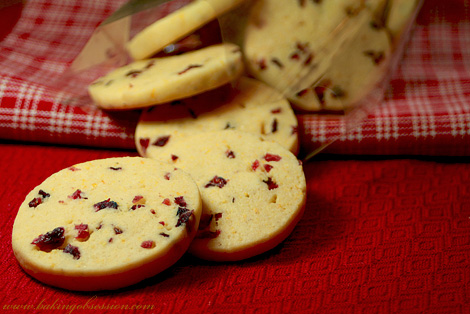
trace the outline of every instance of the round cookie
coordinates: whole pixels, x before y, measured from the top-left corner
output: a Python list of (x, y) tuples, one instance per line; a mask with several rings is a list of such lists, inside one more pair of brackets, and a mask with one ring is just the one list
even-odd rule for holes
[(155, 144), (159, 139), (175, 133), (183, 136), (201, 132), (231, 129), (262, 135), (265, 139), (275, 141), (296, 154), (298, 149), (297, 119), (289, 103), (279, 92), (256, 80), (243, 77), (233, 86), (227, 86), (182, 100), (168, 104), (155, 106), (144, 110), (137, 125), (135, 133), (136, 146), (141, 156), (146, 156), (146, 151), (156, 149)]
[(89, 86), (88, 90), (91, 97), (97, 106), (107, 109), (127, 109), (144, 107), (168, 102), (177, 99), (189, 97), (221, 86), (238, 78), (243, 70), (243, 64), (239, 47), (233, 44), (227, 43), (212, 46), (179, 55), (138, 61), (119, 68), (96, 80)]
[(197, 186), (189, 175), (171, 165), (139, 157), (123, 157), (97, 160), (78, 164), (55, 173), (30, 192), (20, 207), (12, 230), (12, 247), (18, 262), (28, 274), (47, 284), (67, 289), (84, 291), (116, 289), (130, 285), (155, 275), (174, 264), (185, 252), (196, 234), (201, 213), (201, 200)]
[(182, 7), (162, 18), (150, 25), (133, 37), (127, 45), (127, 49), (130, 55), (136, 60), (148, 58), (161, 50), (166, 46), (173, 43), (196, 30), (207, 23), (233, 8), (245, 0), (195, 0)]
[(384, 0), (365, 1), (349, 0), (311, 1), (304, 0), (294, 1), (260, 0), (255, 3), (251, 9), (245, 30), (243, 48), (248, 72), (258, 79), (284, 93), (291, 102), (300, 109), (315, 111), (322, 109), (318, 101), (312, 103), (298, 97), (299, 92), (309, 88), (320, 81), (328, 70), (336, 64), (335, 56), (343, 53), (348, 53), (348, 46), (363, 24), (370, 23), (372, 17), (381, 6)]
[(240, 131), (224, 130), (170, 138), (166, 144), (151, 152), (149, 157), (169, 162), (191, 174), (197, 183), (202, 197), (203, 211), (198, 233), (188, 250), (194, 255), (203, 259), (219, 261), (231, 261), (245, 259), (262, 253), (276, 246), (288, 236), (302, 216), (306, 200), (306, 182), (301, 164), (292, 153), (277, 143), (265, 141), (262, 137)]

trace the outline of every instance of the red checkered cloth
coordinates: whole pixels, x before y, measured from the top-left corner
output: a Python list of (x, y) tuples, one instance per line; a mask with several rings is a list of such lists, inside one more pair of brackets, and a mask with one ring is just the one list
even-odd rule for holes
[[(351, 154), (379, 154), (470, 155), (470, 55), (470, 0), (451, 0), (444, 2), (436, 0), (426, 0), (401, 62), (395, 71), (382, 103), (374, 107), (366, 119), (355, 119), (351, 128), (351, 119), (329, 118), (313, 114), (298, 114), (301, 145), (305, 153), (336, 140), (325, 150), (332, 153)], [(31, 0), (26, 3), (16, 24), (0, 43), (0, 138), (38, 142), (134, 149), (133, 135), (139, 112), (108, 112), (95, 108), (89, 101), (78, 105), (70, 100), (74, 97), (64, 91), (57, 91), (51, 87), (70, 65), (98, 25), (125, 1), (87, 1), (73, 0), (67, 1)], [(0, 9), (0, 20), (11, 10)]]

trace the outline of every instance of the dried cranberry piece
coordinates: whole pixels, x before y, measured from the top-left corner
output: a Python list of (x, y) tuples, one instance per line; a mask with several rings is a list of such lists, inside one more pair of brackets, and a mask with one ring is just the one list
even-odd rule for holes
[(179, 207), (177, 213), (177, 214), (179, 217), (176, 225), (174, 226), (177, 227), (187, 223), (193, 214), (193, 210), (189, 210), (186, 208)]
[(46, 191), (41, 190), (40, 189), (38, 193), (43, 199), (51, 196), (49, 195), (51, 194), (44, 192)]
[(202, 67), (204, 65), (198, 64), (192, 64), (190, 65), (185, 69), (179, 72), (178, 71), (178, 75), (184, 74), (185, 73), (191, 69), (196, 68)]
[(139, 141), (141, 147), (144, 153), (145, 153), (150, 143), (150, 139), (148, 138), (140, 138)]
[(132, 201), (133, 204), (135, 204), (144, 199), (145, 198), (141, 195), (136, 195)]
[(220, 230), (212, 231), (207, 230), (203, 231), (199, 231), (197, 235), (196, 234), (196, 238), (203, 239), (212, 239), (216, 238), (220, 235), (221, 231)]
[(135, 205), (134, 205), (129, 209), (134, 210), (135, 210), (142, 207), (144, 207), (146, 206), (141, 204), (137, 204)]
[(259, 166), (260, 164), (258, 160), (255, 160), (252, 165), (251, 168), (253, 171), (257, 171), (256, 170)]
[(168, 237), (170, 236), (166, 233), (162, 232), (158, 235), (160, 235), (164, 237)]
[(159, 224), (162, 224), (160, 225), (165, 226), (165, 222), (164, 221), (160, 221)]
[(227, 158), (231, 159), (235, 158), (235, 153), (231, 150), (227, 150), (226, 153)]
[(164, 176), (164, 177), (166, 180), (170, 180), (170, 173), (166, 173)]
[(155, 242), (151, 240), (146, 240), (148, 241), (144, 241), (141, 243), (141, 247), (146, 249), (150, 249), (155, 247)]
[(271, 177), (267, 177), (269, 178), (267, 180), (263, 180), (263, 182), (267, 184), (269, 190), (272, 190), (278, 188), (278, 184), (273, 181)]
[(75, 199), (73, 200), (78, 199), (88, 199), (82, 194), (83, 192), (79, 189), (77, 189), (73, 194), (68, 196), (68, 198)]
[(265, 160), (269, 162), (269, 161), (273, 161), (277, 162), (281, 160), (282, 158), (281, 156), (268, 153), (264, 156), (264, 158)]
[(66, 253), (70, 254), (74, 257), (72, 258), (76, 260), (80, 259), (81, 255), (81, 254), (78, 247), (74, 246), (70, 244), (69, 244), (64, 248), (63, 252)]
[(122, 167), (109, 167), (109, 169), (116, 171), (122, 170)]
[(162, 204), (169, 206), (171, 205), (171, 203), (170, 199), (166, 198), (162, 201)]
[(223, 178), (218, 176), (214, 176), (210, 182), (205, 185), (205, 188), (212, 187), (212, 186), (222, 188), (227, 184), (227, 180)]
[(282, 108), (277, 108), (270, 111), (272, 112), (270, 113), (274, 114), (278, 114), (282, 112)]
[(180, 197), (175, 197), (175, 203), (181, 207), (187, 207), (187, 204), (185, 200), (184, 201), (184, 196), (178, 196)]
[(166, 135), (168, 136), (164, 136), (157, 138), (157, 139), (152, 145), (156, 146), (161, 147), (165, 146), (168, 142), (170, 138), (170, 135)]
[(312, 61), (314, 57), (312, 53), (308, 54), (308, 55), (304, 62), (304, 66), (305, 64), (306, 66), (310, 64)]
[(297, 97), (301, 97), (308, 93), (309, 89), (305, 88), (307, 89), (304, 89), (300, 91), (296, 94)]
[(58, 227), (54, 229), (53, 230), (41, 235), (32, 241), (32, 244), (36, 245), (41, 251), (49, 252), (50, 251), (59, 247), (64, 243), (65, 239), (64, 232), (65, 234), (65, 229), (62, 227)]
[(93, 205), (95, 209), (95, 212), (99, 211), (106, 208), (118, 209), (118, 205), (116, 202), (112, 201), (108, 198), (107, 200), (97, 203)]
[(172, 161), (176, 161), (179, 157), (176, 155), (172, 154), (171, 157)]
[(116, 235), (122, 234), (123, 232), (123, 230), (118, 227), (114, 227), (114, 231)]
[(257, 63), (260, 71), (261, 70), (265, 70), (267, 67), (266, 61), (265, 59), (261, 59), (257, 61)]
[(271, 62), (277, 66), (278, 66), (281, 70), (284, 66), (280, 60), (276, 58), (273, 58), (272, 57)]
[(67, 170), (73, 171), (77, 171), (82, 170), (76, 167), (72, 166), (66, 169), (69, 169)]
[(270, 170), (274, 167), (268, 164), (264, 164), (264, 170), (265, 168), (266, 172), (270, 172)]
[(88, 225), (86, 224), (78, 224), (80, 225), (75, 225), (75, 230), (79, 231), (78, 232), (77, 236), (75, 238), (80, 241), (84, 241), (88, 240), (90, 235)]
[(214, 216), (216, 221), (217, 221), (222, 218), (223, 213), (216, 213)]
[(213, 215), (211, 214), (202, 214), (200, 220), (199, 226), (198, 229), (201, 230), (206, 229), (210, 224), (213, 218)]
[(31, 208), (35, 208), (42, 203), (42, 198), (40, 197), (36, 197), (38, 198), (35, 198), (28, 203), (28, 206)]
[(132, 70), (128, 72), (124, 75), (132, 78), (134, 78), (141, 74), (142, 72), (142, 70)]

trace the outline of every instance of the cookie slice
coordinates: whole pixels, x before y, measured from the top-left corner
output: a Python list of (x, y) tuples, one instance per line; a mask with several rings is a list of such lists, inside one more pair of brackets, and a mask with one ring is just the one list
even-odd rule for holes
[(303, 214), (306, 198), (306, 182), (301, 164), (292, 153), (277, 143), (265, 141), (262, 137), (240, 131), (224, 130), (225, 131), (206, 132), (183, 136), (171, 136), (165, 144), (154, 150), (148, 152), (149, 157), (161, 159), (189, 172), (198, 184), (203, 202), (203, 211), (198, 233), (190, 247), (190, 252), (203, 259), (221, 261), (229, 261), (245, 259), (262, 253), (276, 246), (289, 235)]
[(369, 94), (375, 89), (379, 88), (389, 66), (392, 50), (390, 38), (387, 29), (377, 25), (375, 17), (371, 15), (360, 23), (357, 32), (344, 42), (341, 49), (331, 59), (331, 63), (320, 78), (310, 86), (299, 91), (291, 96), (291, 101), (300, 109), (311, 111), (323, 110), (334, 111), (346, 111), (356, 106)]
[(322, 109), (318, 101), (312, 103), (298, 97), (298, 93), (311, 87), (322, 79), (329, 68), (334, 67), (337, 62), (334, 57), (341, 53), (348, 53), (348, 46), (363, 24), (370, 23), (372, 17), (385, 0), (366, 1), (348, 0), (308, 1), (289, 1), (263, 0), (255, 3), (251, 9), (244, 35), (243, 49), (246, 59), (247, 68), (250, 74), (285, 94), (288, 99), (299, 108), (310, 111), (316, 111)]
[(227, 43), (212, 46), (180, 55), (137, 61), (119, 68), (96, 80), (90, 85), (88, 90), (91, 97), (97, 106), (107, 109), (125, 109), (145, 107), (191, 96), (219, 87), (238, 78), (243, 70), (243, 64), (239, 47), (233, 44)]
[(219, 16), (235, 7), (245, 0), (195, 0), (162, 18), (150, 25), (133, 37), (127, 45), (127, 49), (129, 53), (135, 60), (139, 60), (151, 57), (168, 45), (173, 43), (196, 30)]
[(297, 119), (289, 103), (279, 92), (256, 80), (243, 77), (233, 86), (227, 86), (193, 97), (163, 105), (155, 106), (143, 111), (135, 132), (136, 147), (141, 155), (145, 156), (147, 150), (157, 149), (159, 140), (173, 134), (177, 134), (183, 136), (201, 132), (229, 129), (234, 129), (261, 135), (266, 139), (278, 142), (287, 149), (296, 154), (298, 149)]
[(201, 213), (201, 200), (197, 186), (189, 175), (171, 165), (139, 157), (123, 157), (98, 160), (78, 164), (55, 173), (30, 192), (20, 207), (13, 226), (12, 243), (14, 253), (19, 263), (26, 272), (38, 280), (50, 285), (72, 290), (90, 291), (121, 288), (153, 276), (169, 267), (183, 255), (196, 234)]

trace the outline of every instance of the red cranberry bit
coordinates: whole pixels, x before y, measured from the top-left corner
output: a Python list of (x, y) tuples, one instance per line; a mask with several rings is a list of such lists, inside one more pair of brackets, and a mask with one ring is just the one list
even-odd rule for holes
[(75, 199), (73, 200), (78, 199), (86, 199), (88, 198), (84, 197), (83, 192), (79, 189), (77, 189), (73, 194), (68, 196), (68, 198)]
[(206, 187), (204, 188), (213, 187), (211, 186), (222, 188), (227, 184), (227, 180), (223, 178), (218, 176), (214, 176), (212, 180), (204, 186)]
[(297, 97), (301, 97), (308, 93), (309, 89), (305, 88), (307, 89), (304, 89), (300, 91), (296, 94)]
[(43, 191), (44, 190), (39, 190), (38, 194), (44, 199), (45, 198), (50, 197), (50, 194)]
[(266, 164), (265, 163), (264, 168), (266, 171), (267, 172), (268, 172), (269, 174), (270, 170), (274, 167), (268, 164)]
[(144, 153), (145, 153), (150, 143), (150, 139), (148, 138), (140, 138), (139, 142), (142, 149)]
[(40, 197), (36, 197), (38, 198), (35, 198), (28, 203), (28, 206), (31, 208), (35, 208), (42, 203), (42, 198)]
[(145, 198), (141, 195), (136, 195), (132, 201), (133, 204), (140, 203), (138, 202), (142, 200)]
[(167, 237), (168, 239), (169, 235), (166, 233), (162, 232), (158, 235), (164, 236), (162, 237)]
[(154, 209), (151, 209), (150, 211), (154, 216), (156, 213)]
[(75, 225), (75, 230), (79, 231), (78, 232), (77, 236), (75, 238), (80, 241), (84, 241), (88, 240), (90, 235), (88, 225), (86, 224), (78, 224), (80, 225)]
[(267, 162), (272, 161), (277, 162), (281, 160), (282, 158), (281, 156), (268, 153), (264, 156), (264, 158)]
[(184, 196), (180, 196), (175, 198), (175, 203), (181, 207), (187, 207), (187, 204), (185, 200), (184, 201)]
[(148, 69), (154, 66), (155, 64), (155, 60), (150, 60), (146, 66), (145, 69)]
[(166, 198), (162, 201), (162, 204), (169, 206), (171, 205), (171, 203), (170, 199)]
[(107, 200), (97, 203), (93, 205), (95, 209), (95, 212), (99, 211), (106, 208), (118, 209), (118, 205), (116, 202), (112, 201), (111, 202), (109, 198)]
[(109, 167), (109, 169), (116, 171), (122, 170), (122, 167)]
[(255, 160), (252, 165), (251, 168), (253, 171), (257, 171), (256, 170), (259, 166), (260, 164), (258, 160)]
[(300, 57), (299, 53), (295, 52), (291, 54), (290, 57), (292, 60), (299, 60), (300, 58)]
[(65, 234), (65, 229), (62, 227), (58, 227), (54, 229), (53, 230), (41, 235), (37, 238), (32, 241), (32, 244), (36, 245), (41, 251), (50, 252), (50, 251), (59, 247), (64, 243), (65, 239), (64, 232)]
[(160, 221), (159, 224), (162, 224), (160, 225), (165, 226), (165, 222), (164, 221)]
[(203, 239), (212, 239), (216, 238), (220, 235), (221, 231), (220, 230), (212, 231), (206, 230), (208, 231), (199, 231), (196, 237), (196, 238)]
[(73, 171), (77, 171), (82, 170), (73, 166), (70, 167), (66, 169), (69, 169), (67, 170)]
[(141, 204), (137, 204), (135, 205), (134, 205), (129, 209), (134, 210), (135, 210), (142, 207), (144, 207), (146, 206)]
[(310, 53), (307, 57), (304, 62), (304, 66), (305, 64), (306, 66), (310, 64), (312, 61), (314, 57), (312, 53)]
[(264, 180), (262, 181), (268, 185), (268, 189), (271, 190), (278, 188), (278, 185), (272, 180), (273, 179), (269, 177), (267, 180)]
[(116, 235), (122, 234), (123, 232), (123, 230), (118, 227), (114, 227), (114, 231)]
[(235, 155), (233, 151), (231, 150), (227, 150), (226, 153), (227, 158), (232, 159), (236, 158), (235, 157)]
[(150, 249), (155, 247), (155, 242), (151, 240), (147, 240), (149, 241), (144, 241), (141, 243), (141, 247), (146, 249)]
[(261, 70), (265, 70), (267, 67), (266, 61), (264, 58), (257, 61), (257, 63), (260, 71)]
[(113, 238), (111, 238), (113, 237), (109, 238), (108, 243), (112, 243), (113, 242)]
[(274, 114), (278, 114), (282, 112), (282, 108), (277, 108), (270, 111), (272, 112), (270, 113)]
[(170, 173), (166, 173), (164, 176), (164, 177), (166, 180), (170, 180)]
[(74, 257), (72, 258), (76, 260), (80, 259), (81, 255), (78, 247), (74, 246), (70, 244), (69, 244), (64, 248), (63, 252), (66, 253), (70, 254)]
[(170, 138), (170, 135), (166, 135), (168, 136), (163, 136), (158, 138), (152, 145), (160, 147), (162, 147), (166, 145)]
[(201, 67), (204, 65), (198, 64), (194, 64), (190, 65), (185, 69), (179, 72), (178, 71), (178, 75), (179, 75), (183, 74), (192, 69)]
[(172, 154), (171, 157), (172, 161), (176, 161), (179, 157), (176, 155)]
[(177, 214), (179, 217), (176, 225), (174, 226), (177, 227), (187, 223), (193, 214), (193, 210), (189, 210), (186, 208), (179, 207), (177, 213)]
[(208, 228), (213, 218), (213, 215), (211, 214), (202, 214), (200, 220), (199, 226), (198, 229), (201, 230)]
[(217, 221), (221, 218), (222, 218), (223, 213), (217, 213), (213, 216), (215, 217), (215, 221)]

